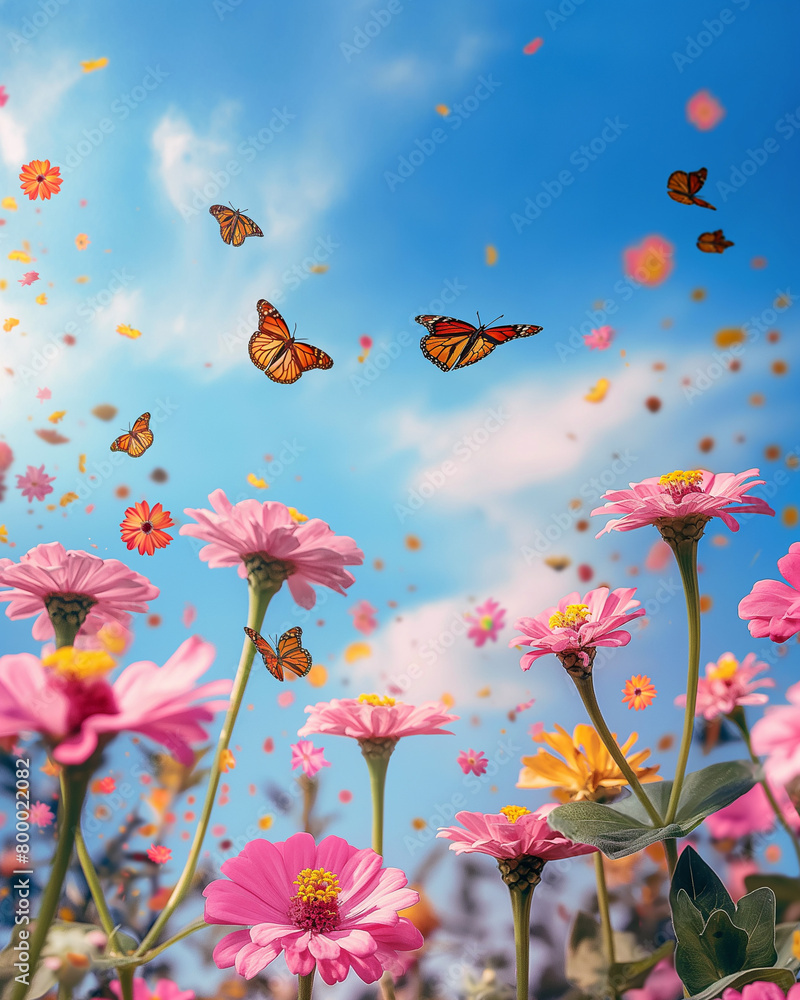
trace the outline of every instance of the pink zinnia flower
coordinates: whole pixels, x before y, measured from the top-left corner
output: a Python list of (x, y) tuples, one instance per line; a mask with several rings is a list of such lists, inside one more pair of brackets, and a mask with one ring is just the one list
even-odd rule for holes
[[(766, 833), (775, 826), (775, 814), (762, 785), (758, 783), (746, 793), (727, 806), (706, 818), (706, 824), (712, 837), (716, 839), (737, 839), (757, 833)], [(800, 819), (788, 795), (782, 787), (771, 785), (771, 790), (776, 799), (784, 817), (795, 830), (800, 830)]]
[(146, 853), (151, 862), (158, 864), (163, 864), (171, 860), (172, 854), (171, 849), (162, 845), (155, 845), (151, 844)]
[(214, 647), (197, 636), (184, 641), (162, 668), (147, 660), (131, 664), (110, 684), (104, 675), (115, 666), (109, 655), (63, 647), (42, 661), (27, 652), (0, 657), (0, 736), (30, 731), (41, 733), (54, 749), (53, 758), (60, 763), (73, 765), (85, 762), (97, 748), (99, 739), (105, 743), (111, 734), (132, 730), (166, 746), (170, 754), (185, 765), (195, 761), (190, 743), (208, 738), (203, 724), (212, 721), (214, 712), (227, 707), (227, 698), (197, 703), (201, 700), (229, 694), (231, 681), (218, 680), (195, 687), (196, 679), (208, 669), (214, 657)]
[[(156, 982), (155, 989), (151, 992), (143, 978), (137, 976), (133, 981), (133, 1000), (194, 1000), (196, 993), (192, 990), (181, 990), (173, 980), (161, 979)], [(119, 980), (113, 980), (109, 985), (111, 990), (119, 1000), (123, 1000), (123, 994)]]
[[(695, 715), (702, 715), (706, 720), (710, 721), (721, 715), (729, 715), (738, 706), (765, 704), (769, 700), (767, 695), (755, 692), (758, 687), (775, 687), (773, 678), (762, 678), (753, 682), (755, 676), (768, 668), (767, 663), (757, 660), (755, 653), (749, 653), (740, 664), (731, 652), (726, 652), (717, 661), (706, 664), (706, 676), (699, 679)], [(686, 703), (686, 694), (675, 697), (675, 704), (683, 708)]]
[(470, 749), (467, 751), (461, 751), (457, 759), (458, 764), (465, 775), (471, 773), (477, 776), (483, 775), (486, 771), (488, 767), (488, 760), (482, 751), (476, 751)]
[(719, 516), (731, 531), (738, 531), (739, 525), (731, 514), (758, 513), (774, 515), (772, 508), (761, 498), (749, 495), (748, 490), (763, 484), (764, 480), (746, 481), (759, 473), (759, 469), (751, 469), (738, 474), (724, 473), (716, 475), (704, 470), (678, 471), (659, 477), (651, 477), (639, 483), (631, 483), (629, 489), (607, 491), (602, 498), (608, 501), (605, 505), (594, 509), (590, 514), (623, 514), (621, 518), (609, 521), (596, 537), (612, 530), (626, 531), (667, 520), (695, 517), (706, 519)]
[(706, 88), (695, 93), (688, 101), (686, 107), (686, 119), (699, 130), (704, 131), (713, 129), (725, 117), (725, 110), (717, 98), (712, 95)]
[(490, 598), (484, 604), (476, 606), (475, 615), (468, 613), (463, 616), (472, 624), (466, 635), (474, 642), (476, 647), (481, 647), (489, 639), (496, 642), (500, 630), (504, 627), (506, 610), (501, 608), (498, 602)]
[(586, 345), (589, 349), (604, 350), (610, 347), (614, 334), (613, 328), (607, 324), (596, 329), (592, 329), (590, 334), (584, 334), (583, 338)]
[(766, 755), (765, 769), (769, 779), (772, 783), (782, 786), (800, 773), (800, 681), (791, 686), (786, 693), (788, 705), (767, 707), (763, 717), (756, 722), (752, 729), (752, 743), (755, 754)]
[(304, 725), (298, 732), (298, 736), (307, 736), (315, 733), (346, 736), (359, 740), (382, 739), (398, 740), (403, 737), (415, 735), (453, 735), (441, 726), (456, 720), (459, 716), (448, 714), (444, 705), (440, 703), (430, 702), (415, 706), (396, 701), (389, 697), (363, 694), (354, 699), (333, 699), (329, 702), (320, 702), (313, 706), (307, 706), (305, 710), (309, 717)]
[(740, 618), (749, 620), (748, 628), (752, 636), (757, 638), (768, 637), (774, 642), (781, 643), (800, 632), (800, 542), (795, 542), (790, 545), (788, 553), (777, 562), (778, 570), (788, 583), (774, 580), (762, 580), (755, 583), (750, 594), (741, 601), (738, 608)]
[(56, 817), (48, 805), (37, 800), (28, 810), (29, 814), (28, 820), (31, 825), (35, 825), (41, 829), (51, 825)]
[(284, 842), (251, 841), (238, 856), (223, 863), (221, 870), (231, 880), (217, 879), (206, 887), (205, 921), (210, 924), (241, 925), (245, 928), (225, 935), (212, 952), (218, 968), (234, 967), (239, 975), (251, 980), (283, 951), (290, 973), (307, 976), (315, 967), (328, 985), (343, 981), (351, 969), (366, 983), (376, 982), (386, 970), (399, 975), (403, 967), (398, 953), (417, 950), (424, 939), (408, 918), (398, 916), (398, 911), (417, 903), (420, 895), (407, 887), (406, 875), (396, 868), (382, 868), (382, 857), (369, 849), (357, 849), (339, 837), (328, 836), (317, 845), (308, 833), (297, 833)]
[(156, 598), (160, 589), (116, 559), (104, 559), (80, 550), (67, 550), (58, 542), (39, 544), (23, 556), (17, 565), (12, 559), (0, 559), (0, 586), (12, 589), (0, 592), (0, 600), (10, 601), (6, 614), (12, 620), (38, 615), (32, 631), (33, 638), (39, 640), (52, 638), (54, 633), (48, 610), (58, 614), (76, 616), (84, 633), (95, 633), (107, 622), (127, 626), (131, 619), (129, 612), (148, 612), (147, 602)]
[(533, 662), (540, 657), (552, 653), (559, 656), (568, 670), (573, 663), (577, 669), (590, 668), (597, 646), (624, 646), (630, 642), (631, 635), (621, 627), (632, 620), (645, 614), (645, 609), (639, 606), (639, 601), (632, 599), (637, 588), (621, 588), (611, 591), (606, 586), (587, 592), (581, 601), (580, 592), (574, 592), (562, 598), (557, 605), (549, 608), (533, 618), (519, 618), (513, 626), (525, 634), (511, 639), (508, 646), (528, 646), (533, 648), (522, 656), (520, 665), (523, 670), (528, 670)]
[(597, 848), (588, 845), (578, 844), (551, 829), (547, 821), (547, 813), (556, 808), (556, 804), (549, 804), (532, 813), (524, 807), (506, 806), (497, 814), (462, 811), (456, 814), (456, 820), (463, 825), (438, 829), (437, 837), (451, 839), (450, 849), (458, 853), (479, 853), (486, 854), (499, 860), (516, 858), (525, 855), (533, 856), (545, 861), (562, 859), (596, 852)]
[(800, 983), (794, 983), (785, 995), (779, 984), (767, 981), (758, 981), (744, 985), (741, 992), (730, 987), (725, 989), (722, 994), (722, 1000), (800, 1000)]
[(379, 626), (376, 617), (377, 609), (371, 605), (369, 601), (363, 600), (353, 607), (349, 609), (349, 614), (353, 615), (353, 624), (356, 629), (365, 635), (369, 635)]
[(17, 487), (26, 499), (42, 501), (49, 494), (53, 492), (53, 487), (49, 484), (56, 480), (45, 473), (45, 467), (44, 464), (37, 468), (28, 464), (25, 475), (17, 474)]
[(674, 265), (674, 245), (660, 235), (653, 234), (643, 238), (640, 244), (628, 247), (623, 252), (623, 264), (626, 275), (641, 285), (655, 286), (663, 282), (670, 274)]
[(213, 509), (185, 509), (185, 513), (199, 522), (181, 526), (180, 534), (198, 538), (208, 543), (200, 549), (199, 555), (211, 568), (237, 566), (239, 576), (255, 578), (261, 586), (280, 584), (286, 579), (293, 598), (299, 606), (310, 610), (315, 604), (316, 596), (311, 584), (323, 585), (341, 594), (355, 581), (353, 575), (343, 567), (350, 565), (361, 565), (364, 554), (350, 537), (337, 535), (321, 520), (313, 518), (298, 524), (288, 508), (279, 502), (248, 499), (232, 505), (222, 489), (218, 489), (208, 496)]
[(644, 987), (628, 990), (624, 995), (626, 1000), (679, 1000), (683, 995), (681, 980), (675, 970), (672, 958), (666, 958), (657, 963), (648, 976)]
[(301, 740), (291, 746), (291, 765), (293, 770), (301, 766), (305, 775), (311, 779), (323, 767), (329, 767), (331, 763), (324, 759), (324, 748), (315, 748), (312, 742), (307, 740)]

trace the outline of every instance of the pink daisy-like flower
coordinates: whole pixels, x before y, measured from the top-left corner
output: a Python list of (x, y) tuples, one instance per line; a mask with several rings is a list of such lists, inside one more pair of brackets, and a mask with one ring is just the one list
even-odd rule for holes
[(559, 657), (566, 669), (579, 674), (590, 669), (598, 646), (624, 646), (630, 642), (631, 635), (621, 627), (646, 613), (633, 598), (637, 588), (621, 588), (611, 591), (605, 586), (588, 592), (581, 600), (580, 592), (574, 592), (562, 598), (557, 605), (549, 608), (533, 618), (519, 618), (513, 626), (525, 634), (510, 639), (509, 646), (528, 646), (532, 648), (521, 657), (520, 665), (523, 670), (528, 670), (533, 662), (542, 656), (553, 653)]
[[(755, 653), (749, 653), (741, 663), (728, 651), (716, 661), (707, 664), (705, 677), (699, 678), (695, 713), (710, 721), (721, 715), (729, 715), (738, 706), (766, 704), (769, 696), (755, 691), (760, 687), (774, 687), (775, 683), (772, 678), (762, 678), (753, 682), (755, 676), (768, 668), (767, 663), (757, 660)], [(676, 697), (675, 704), (685, 708), (686, 694)]]
[(465, 619), (472, 623), (466, 635), (474, 642), (476, 647), (481, 647), (489, 639), (496, 642), (500, 630), (504, 627), (506, 610), (500, 607), (499, 603), (490, 598), (484, 604), (476, 606), (474, 615), (469, 613), (464, 615)]
[(762, 580), (755, 583), (749, 595), (742, 599), (738, 606), (739, 618), (749, 620), (748, 625), (751, 636), (758, 638), (769, 637), (773, 642), (782, 643), (800, 632), (800, 542), (795, 542), (790, 545), (787, 555), (778, 560), (777, 566), (781, 574), (788, 583), (774, 580)]
[(93, 634), (108, 622), (127, 627), (131, 619), (130, 612), (148, 612), (148, 602), (158, 597), (159, 589), (116, 559), (103, 559), (80, 550), (67, 550), (58, 542), (39, 544), (21, 557), (19, 564), (8, 558), (0, 559), (0, 587), (12, 588), (0, 592), (0, 600), (10, 602), (5, 614), (12, 620), (38, 615), (32, 631), (33, 638), (39, 640), (52, 639), (54, 632), (48, 612), (76, 620), (84, 633)]
[[(712, 837), (716, 839), (737, 839), (757, 833), (765, 833), (773, 829), (775, 822), (775, 814), (762, 785), (758, 783), (746, 793), (722, 809), (706, 817), (706, 825)], [(788, 795), (782, 787), (771, 785), (770, 787), (785, 819), (796, 830), (800, 830), (800, 819)]]
[[(151, 992), (143, 978), (137, 976), (133, 981), (133, 1000), (194, 1000), (196, 993), (192, 990), (181, 990), (173, 980), (161, 979), (156, 982), (155, 989)], [(119, 1000), (123, 1000), (123, 992), (119, 980), (113, 980), (109, 985), (111, 990)]]
[(298, 735), (304, 737), (315, 733), (346, 736), (360, 740), (384, 739), (397, 740), (403, 737), (415, 735), (453, 735), (450, 731), (440, 727), (460, 718), (455, 715), (448, 714), (444, 705), (440, 703), (430, 702), (415, 706), (372, 694), (363, 694), (354, 699), (333, 699), (328, 702), (320, 702), (305, 709), (309, 716), (302, 728), (298, 730)]
[(31, 501), (35, 500), (41, 501), (48, 495), (53, 492), (53, 488), (50, 484), (56, 479), (45, 473), (45, 467), (43, 463), (39, 468), (29, 465), (27, 467), (25, 475), (16, 474), (17, 487), (25, 498)]
[(488, 760), (482, 751), (476, 751), (470, 749), (466, 751), (461, 751), (457, 758), (457, 762), (462, 771), (465, 775), (471, 773), (477, 776), (483, 775), (486, 771), (488, 767)]
[(162, 845), (155, 845), (151, 844), (146, 853), (151, 862), (158, 864), (163, 864), (171, 860), (172, 856), (172, 852), (170, 848)]
[(590, 334), (584, 334), (583, 337), (585, 343), (588, 348), (594, 350), (604, 350), (610, 347), (614, 334), (613, 328), (607, 324), (596, 329), (592, 329)]
[(51, 825), (56, 817), (48, 805), (37, 800), (28, 810), (29, 813), (28, 820), (31, 825), (35, 825), (41, 829)]
[(800, 681), (791, 686), (786, 693), (788, 705), (770, 706), (752, 728), (752, 743), (754, 752), (759, 755), (766, 755), (765, 770), (771, 783), (782, 786), (800, 774)]
[(324, 748), (315, 748), (312, 742), (307, 740), (301, 740), (291, 746), (291, 765), (293, 770), (301, 767), (305, 775), (311, 779), (322, 767), (330, 767), (331, 763), (324, 759)]
[(356, 630), (365, 635), (369, 635), (379, 626), (376, 617), (377, 609), (370, 604), (368, 600), (363, 600), (348, 610), (349, 614), (353, 615), (353, 624)]
[(800, 1000), (800, 983), (796, 983), (785, 993), (777, 983), (766, 981), (758, 981), (744, 985), (741, 992), (731, 987), (726, 988), (722, 994), (722, 1000)]
[(185, 509), (185, 513), (199, 523), (182, 525), (179, 534), (199, 538), (207, 543), (198, 554), (212, 568), (237, 566), (239, 575), (262, 587), (278, 588), (285, 579), (293, 598), (299, 606), (310, 610), (317, 599), (311, 584), (325, 586), (343, 595), (355, 578), (344, 566), (362, 564), (364, 555), (351, 537), (337, 535), (319, 518), (298, 523), (288, 508), (279, 502), (248, 499), (232, 505), (222, 489), (218, 489), (208, 496), (212, 509)]
[(657, 963), (649, 974), (643, 987), (629, 990), (625, 994), (625, 1000), (678, 1000), (682, 995), (682, 983), (674, 967), (672, 958), (666, 958)]
[(639, 483), (631, 483), (629, 489), (607, 491), (602, 498), (607, 501), (605, 505), (594, 509), (591, 514), (623, 514), (620, 518), (610, 520), (596, 537), (612, 530), (625, 531), (665, 521), (688, 518), (699, 518), (705, 521), (713, 517), (720, 517), (730, 530), (738, 532), (739, 524), (731, 514), (754, 513), (770, 514), (774, 516), (774, 512), (764, 500), (748, 493), (753, 487), (764, 484), (763, 480), (746, 481), (759, 474), (759, 469), (751, 469), (738, 474), (727, 473), (715, 474), (702, 470), (678, 471), (659, 477), (651, 477)]
[[(28, 731), (41, 733), (54, 749), (53, 756), (58, 763), (72, 765), (85, 762), (97, 748), (98, 743), (121, 731), (135, 731), (167, 747), (171, 755), (185, 765), (195, 761), (190, 744), (208, 738), (203, 724), (212, 721), (214, 712), (228, 707), (227, 695), (231, 688), (230, 680), (218, 680), (195, 687), (195, 682), (208, 669), (214, 658), (214, 647), (197, 636), (185, 640), (162, 668), (147, 660), (128, 665), (112, 684), (105, 677), (115, 664), (109, 654), (63, 647), (42, 661), (28, 652), (0, 657), (0, 737)], [(216, 700), (197, 703), (210, 697)]]
[(699, 130), (706, 131), (713, 129), (725, 117), (725, 110), (717, 98), (712, 95), (706, 88), (694, 94), (688, 101), (686, 105), (686, 119)]
[(284, 842), (251, 841), (238, 856), (225, 861), (220, 870), (229, 878), (216, 880), (206, 887), (205, 921), (210, 924), (239, 925), (245, 928), (228, 934), (215, 947), (213, 957), (219, 969), (234, 966), (238, 974), (250, 980), (282, 953), (291, 973), (306, 976), (316, 967), (323, 981), (330, 985), (344, 980), (351, 969), (366, 983), (376, 982), (386, 970), (397, 975), (404, 969), (399, 954), (421, 948), (424, 939), (408, 918), (400, 917), (397, 912), (417, 903), (420, 895), (407, 887), (407, 876), (398, 869), (382, 867), (382, 857), (369, 849), (358, 849), (337, 836), (328, 836), (317, 845), (308, 833), (297, 833)]
[(450, 849), (458, 853), (483, 853), (500, 860), (512, 859), (527, 855), (546, 861), (563, 859), (596, 852), (597, 848), (588, 845), (578, 844), (551, 829), (546, 816), (558, 804), (549, 804), (532, 813), (524, 807), (506, 806), (497, 814), (464, 811), (457, 813), (455, 819), (463, 825), (438, 829), (437, 837), (451, 840)]

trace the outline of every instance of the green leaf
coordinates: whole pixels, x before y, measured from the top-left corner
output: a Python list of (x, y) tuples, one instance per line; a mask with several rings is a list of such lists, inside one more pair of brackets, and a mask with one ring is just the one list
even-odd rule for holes
[[(667, 826), (653, 827), (649, 816), (637, 797), (631, 794), (610, 804), (582, 801), (560, 806), (548, 815), (548, 822), (552, 828), (575, 841), (597, 847), (608, 857), (615, 860), (641, 851), (652, 844), (668, 839), (677, 839), (688, 835), (708, 815), (729, 804), (750, 789), (757, 780), (757, 769), (751, 762), (723, 762), (686, 776), (675, 821)], [(644, 785), (644, 792), (661, 816), (665, 815), (672, 789), (671, 780)]]
[(691, 846), (687, 846), (681, 853), (673, 875), (670, 891), (670, 904), (673, 909), (679, 892), (684, 890), (693, 906), (698, 910), (704, 923), (715, 910), (722, 909), (732, 916), (735, 911), (735, 905), (724, 885), (714, 871)]
[(775, 918), (776, 906), (774, 893), (768, 888), (761, 888), (742, 897), (737, 904), (734, 923), (748, 934), (748, 941), (744, 967), (748, 968), (756, 966), (775, 966), (778, 957), (775, 945)]
[(723, 991), (728, 988), (739, 990), (745, 985), (753, 982), (762, 981), (777, 983), (784, 992), (788, 991), (795, 981), (795, 975), (786, 968), (756, 968), (732, 974), (721, 979), (688, 998), (688, 1000), (715, 1000), (722, 995)]
[(800, 963), (793, 953), (793, 936), (795, 931), (800, 929), (800, 924), (793, 922), (777, 924), (775, 932), (775, 944), (777, 952), (776, 967), (789, 969), (796, 973), (800, 968)]
[(800, 900), (800, 879), (777, 874), (761, 873), (756, 873), (745, 877), (745, 886), (749, 893), (761, 887), (769, 887), (773, 892), (778, 904), (786, 904)]
[(616, 962), (611, 968), (609, 977), (615, 993), (621, 994), (631, 989), (637, 989), (643, 986), (651, 970), (663, 959), (668, 957), (672, 952), (675, 945), (675, 941), (669, 940), (656, 950), (645, 958), (630, 962)]
[[(729, 914), (723, 910), (717, 910), (710, 917), (700, 937), (700, 945), (715, 966), (716, 974), (710, 982), (741, 970), (745, 964), (748, 936), (744, 930), (735, 926)], [(683, 981), (689, 990), (703, 989), (709, 984), (709, 979), (702, 982)]]

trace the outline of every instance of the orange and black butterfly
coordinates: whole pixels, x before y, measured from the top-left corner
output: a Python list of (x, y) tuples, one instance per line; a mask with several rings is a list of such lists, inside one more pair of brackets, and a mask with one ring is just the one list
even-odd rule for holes
[(209, 208), (210, 214), (219, 222), (221, 238), (225, 243), (236, 247), (241, 246), (246, 238), (252, 236), (263, 237), (263, 233), (257, 224), (251, 219), (238, 210), (220, 205), (214, 205)]
[(702, 233), (698, 238), (696, 246), (702, 251), (708, 253), (723, 253), (725, 249), (735, 245), (734, 243), (726, 239), (722, 230), (720, 229), (715, 231)]
[(284, 681), (284, 670), (288, 670), (299, 678), (305, 677), (311, 669), (312, 661), (311, 653), (301, 646), (302, 630), (299, 626), (291, 628), (276, 640), (277, 652), (257, 631), (245, 626), (244, 631), (253, 643), (260, 654), (266, 667), (275, 678), (280, 681)]
[(694, 172), (676, 171), (669, 176), (667, 190), (668, 196), (680, 203), (690, 205), (695, 205), (716, 211), (716, 207), (696, 196), (703, 186), (707, 177), (707, 168), (702, 168)]
[(284, 384), (295, 383), (306, 371), (317, 368), (327, 370), (333, 366), (333, 359), (320, 349), (298, 340), (291, 334), (285, 321), (275, 306), (263, 299), (258, 301), (259, 329), (251, 336), (248, 346), (249, 356), (254, 365), (263, 371), (273, 381)]
[(133, 458), (139, 458), (151, 446), (155, 438), (149, 427), (150, 413), (145, 411), (135, 422), (129, 432), (121, 435), (114, 440), (110, 447), (110, 451), (123, 451)]
[(415, 316), (415, 321), (426, 327), (430, 332), (420, 340), (420, 347), (425, 357), (444, 371), (449, 371), (473, 364), (485, 357), (498, 345), (514, 339), (532, 336), (541, 331), (542, 327), (533, 325), (503, 325), (494, 327), (482, 324), (478, 315), (479, 327), (450, 317), (431, 315)]

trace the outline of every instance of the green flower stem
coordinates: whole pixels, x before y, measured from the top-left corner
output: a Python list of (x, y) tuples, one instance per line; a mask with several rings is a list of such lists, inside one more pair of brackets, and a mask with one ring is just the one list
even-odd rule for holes
[(73, 646), (80, 626), (71, 624), (63, 620), (59, 621), (52, 621), (55, 635), (55, 645), (57, 649), (67, 646)]
[[(800, 866), (800, 841), (783, 814), (765, 776), (760, 782), (777, 820), (791, 840), (799, 864)], [(741, 733), (750, 757), (754, 764), (761, 766), (761, 762), (758, 756), (753, 751), (749, 728), (747, 724), (744, 710), (740, 705), (726, 717), (736, 724)]]
[[(65, 767), (58, 810), (58, 828), (55, 851), (47, 884), (43, 893), (33, 932), (30, 940), (29, 963), (32, 978), (35, 972), (52, 923), (57, 914), (63, 884), (71, 861), (76, 833), (92, 769), (85, 764), (80, 766)], [(23, 1000), (29, 989), (27, 983), (15, 981), (8, 1000)]]
[(671, 879), (678, 861), (677, 847), (677, 843), (675, 839), (668, 839), (663, 841), (663, 846), (669, 874)]
[(78, 828), (75, 832), (75, 844), (78, 857), (85, 878), (89, 887), (92, 899), (98, 912), (101, 925), (108, 938), (109, 946), (116, 952), (116, 929), (110, 912), (106, 903), (103, 891), (96, 871), (86, 846), (82, 831)]
[(671, 544), (677, 561), (685, 593), (688, 625), (689, 645), (686, 702), (682, 737), (673, 785), (664, 822), (667, 826), (673, 822), (677, 812), (693, 736), (699, 674), (700, 648), (700, 614), (699, 587), (697, 571), (697, 539), (681, 539)]
[(312, 994), (314, 978), (316, 967), (309, 974), (298, 976), (298, 1000), (311, 1000)]
[(379, 981), (380, 987), (384, 1000), (396, 1000), (394, 981), (391, 974), (386, 970)]
[(383, 856), (384, 805), (386, 776), (390, 757), (370, 754), (365, 756), (369, 772), (373, 811), (372, 836), (372, 849), (379, 855)]
[(144, 957), (147, 963), (179, 941), (209, 926), (203, 918), (198, 918), (157, 947), (149, 951)]
[[(187, 861), (166, 905), (134, 953), (139, 958), (154, 945), (172, 914), (182, 901), (190, 886), (196, 870), (205, 835), (213, 809), (222, 770), (222, 760), (231, 740), (234, 727), (242, 702), (256, 651), (253, 642), (245, 635), (238, 669), (234, 682), (228, 709), (219, 736), (217, 748), (210, 771), (209, 780), (203, 807)], [(280, 587), (279, 583), (276, 589), (263, 589), (249, 588), (248, 627), (260, 632), (270, 600)]]
[(530, 923), (530, 916), (534, 889), (530, 886), (525, 886), (521, 888), (513, 888), (509, 887), (514, 924), (514, 932), (516, 959), (516, 1000), (528, 1000), (529, 994)]
[(605, 877), (603, 855), (598, 850), (594, 855), (594, 860), (597, 888), (598, 909), (600, 916), (603, 947), (605, 958), (610, 972), (616, 961), (612, 923), (611, 922), (608, 891)]
[(72, 1000), (72, 987), (64, 983), (60, 983), (58, 990), (58, 1000)]
[(629, 764), (607, 725), (597, 702), (592, 676), (590, 675), (584, 679), (571, 675), (588, 714), (603, 743), (647, 813), (656, 828), (664, 825), (662, 818), (646, 794), (634, 771)]
[(131, 966), (117, 969), (119, 983), (121, 988), (122, 1000), (133, 1000), (133, 981), (135, 973), (135, 967)]

